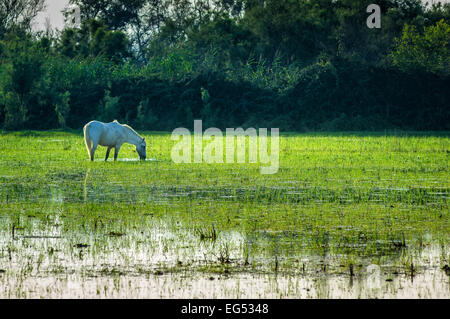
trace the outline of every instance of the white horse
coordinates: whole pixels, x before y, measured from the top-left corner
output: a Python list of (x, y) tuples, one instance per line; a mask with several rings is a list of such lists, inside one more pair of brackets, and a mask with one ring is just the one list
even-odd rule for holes
[(145, 160), (146, 156), (146, 144), (145, 139), (136, 132), (129, 126), (125, 124), (121, 125), (116, 119), (112, 123), (105, 123), (97, 121), (92, 121), (86, 124), (83, 129), (85, 142), (91, 161), (93, 161), (95, 152), (98, 145), (105, 146), (107, 147), (105, 161), (108, 159), (111, 148), (115, 148), (114, 160), (117, 160), (118, 153), (123, 143), (129, 143), (136, 146), (136, 150), (139, 155), (141, 160)]

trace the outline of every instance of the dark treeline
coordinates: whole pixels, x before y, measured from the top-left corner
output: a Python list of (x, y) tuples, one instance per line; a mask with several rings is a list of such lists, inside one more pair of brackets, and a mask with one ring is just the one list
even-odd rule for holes
[[(282, 130), (371, 130), (394, 129), (417, 130), (449, 130), (450, 72), (450, 4), (426, 6), (419, 0), (265, 0), (72, 0), (81, 10), (81, 26), (57, 31), (31, 32), (31, 21), (42, 8), (42, 0), (0, 0), (0, 128), (9, 130), (26, 129), (79, 128), (92, 118), (110, 122), (115, 119), (145, 130), (171, 130), (178, 126), (192, 127), (194, 119), (203, 119), (205, 127), (278, 127)], [(381, 6), (381, 28), (368, 29), (366, 8), (371, 2)]]

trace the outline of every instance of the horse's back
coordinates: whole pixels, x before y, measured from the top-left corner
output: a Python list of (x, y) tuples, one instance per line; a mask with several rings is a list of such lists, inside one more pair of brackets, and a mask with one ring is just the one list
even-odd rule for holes
[(103, 127), (103, 126), (108, 123), (105, 123), (95, 120), (93, 120), (89, 122), (84, 126), (86, 127), (95, 128), (99, 128)]
[(85, 125), (85, 129), (89, 130), (90, 137), (97, 141), (97, 143), (103, 146), (114, 146), (119, 143), (123, 136), (123, 126), (116, 121), (108, 123), (101, 122), (96, 120), (93, 120)]

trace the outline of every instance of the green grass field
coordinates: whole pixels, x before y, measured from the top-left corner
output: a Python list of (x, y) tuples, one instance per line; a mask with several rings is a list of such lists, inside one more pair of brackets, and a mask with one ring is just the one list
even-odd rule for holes
[[(200, 282), (222, 278), (221, 282), (256, 282), (278, 276), (276, 280), (298, 280), (298, 283), (283, 286), (261, 285), (258, 293), (245, 292), (220, 285), (217, 279), (214, 288), (199, 289), (198, 297), (384, 297), (388, 295), (384, 287), (396, 285), (388, 294), (403, 296), (396, 287), (406, 282), (412, 284), (406, 296), (449, 297), (449, 211), (450, 167), (450, 139), (447, 133), (372, 133), (282, 134), (280, 138), (280, 168), (276, 175), (260, 175), (259, 164), (174, 164), (169, 156), (174, 143), (169, 133), (144, 133), (147, 141), (147, 162), (137, 161), (138, 156), (131, 145), (123, 145), (117, 162), (104, 162), (105, 148), (98, 148), (95, 162), (90, 163), (81, 133), (61, 132), (60, 131), (2, 133), (0, 136), (0, 297), (63, 296), (71, 290), (76, 296), (148, 296), (133, 288), (136, 280), (157, 283), (162, 293), (150, 296), (183, 296), (183, 289), (171, 290), (168, 287), (182, 287), (184, 279)], [(375, 264), (380, 269), (381, 283), (377, 290), (366, 288), (367, 267)], [(345, 288), (336, 290), (323, 282), (330, 279), (343, 281)], [(362, 288), (356, 293), (353, 282), (357, 280)], [(432, 277), (434, 288), (429, 288), (425, 282)]]

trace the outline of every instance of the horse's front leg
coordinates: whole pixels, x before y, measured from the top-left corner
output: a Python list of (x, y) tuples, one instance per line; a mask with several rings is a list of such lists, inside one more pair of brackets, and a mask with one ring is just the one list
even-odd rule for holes
[(116, 161), (118, 156), (118, 155), (121, 145), (116, 145), (115, 148), (114, 157), (114, 161)]
[(112, 148), (113, 147), (108, 147), (106, 153), (105, 160), (106, 162), (109, 156), (110, 151)]

